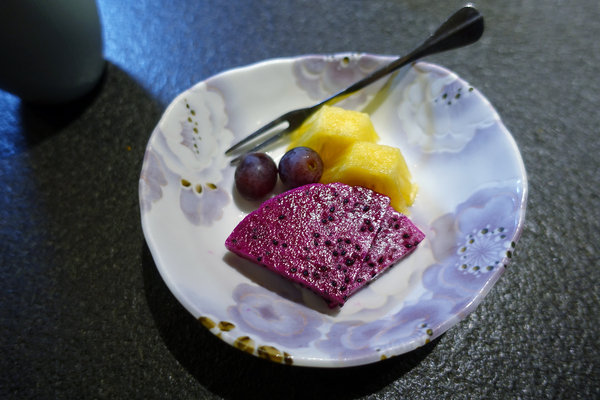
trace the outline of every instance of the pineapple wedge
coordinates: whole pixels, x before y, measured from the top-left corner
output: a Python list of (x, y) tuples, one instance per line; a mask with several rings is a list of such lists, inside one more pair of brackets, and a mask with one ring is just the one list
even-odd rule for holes
[(350, 145), (358, 141), (377, 142), (379, 138), (368, 114), (333, 106), (324, 106), (313, 115), (295, 131), (291, 135), (291, 142), (287, 150), (300, 146), (308, 147), (316, 151), (320, 156), (323, 162), (325, 170), (336, 164), (338, 159)]
[(341, 182), (350, 185), (362, 186), (386, 195), (391, 198), (391, 206), (401, 213), (407, 213), (409, 207), (413, 204), (417, 191), (417, 187), (413, 181), (402, 153), (398, 148), (364, 141), (356, 141), (347, 147), (336, 159), (334, 164), (325, 169), (321, 178), (321, 183)]

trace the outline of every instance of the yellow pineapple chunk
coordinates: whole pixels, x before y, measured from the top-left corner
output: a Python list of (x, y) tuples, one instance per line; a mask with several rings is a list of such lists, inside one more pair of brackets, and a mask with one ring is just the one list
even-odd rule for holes
[(390, 197), (392, 206), (399, 212), (406, 213), (408, 208), (413, 204), (417, 189), (413, 181), (402, 153), (398, 148), (369, 142), (357, 141), (352, 144), (339, 156), (334, 164), (325, 169), (321, 178), (322, 183), (340, 182), (350, 185), (363, 186)]
[(300, 146), (308, 147), (316, 151), (320, 156), (326, 169), (333, 165), (346, 148), (358, 141), (376, 142), (379, 138), (368, 114), (333, 106), (324, 106), (313, 115), (291, 135), (291, 142), (288, 149)]

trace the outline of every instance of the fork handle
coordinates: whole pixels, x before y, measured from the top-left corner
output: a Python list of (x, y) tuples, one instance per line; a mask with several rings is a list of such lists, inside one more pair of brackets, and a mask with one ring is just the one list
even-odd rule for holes
[(348, 87), (317, 104), (314, 108), (318, 108), (323, 105), (331, 105), (336, 103), (353, 93), (363, 88), (398, 69), (423, 57), (471, 44), (477, 41), (483, 33), (484, 27), (483, 16), (479, 11), (469, 4), (456, 12), (452, 15), (426, 40), (411, 52), (379, 69)]

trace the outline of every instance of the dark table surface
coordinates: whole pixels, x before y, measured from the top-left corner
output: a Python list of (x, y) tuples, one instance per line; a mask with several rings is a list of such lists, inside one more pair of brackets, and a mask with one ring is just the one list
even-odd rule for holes
[(1, 319), (0, 398), (288, 398), (472, 398), (600, 398), (600, 204), (599, 199), (600, 11), (597, 1), (481, 1), (478, 6), (486, 17), (487, 30), (476, 45), (428, 59), (452, 70), (481, 90), (496, 108), (521, 149), (529, 180), (529, 200), (524, 230), (510, 266), (476, 311), (434, 342), (408, 354), (363, 367), (324, 370), (276, 365), (234, 350), (204, 329), (176, 300), (161, 279), (144, 240), (139, 218), (138, 182), (146, 141), (166, 106), (178, 93), (218, 72), (265, 59), (311, 53), (362, 52), (397, 55), (411, 48), (463, 3), (454, 0), (442, 2), (400, 1), (218, 1), (188, 2), (99, 0), (107, 68), (99, 87), (84, 100), (67, 107), (35, 107), (0, 91), (0, 313)]

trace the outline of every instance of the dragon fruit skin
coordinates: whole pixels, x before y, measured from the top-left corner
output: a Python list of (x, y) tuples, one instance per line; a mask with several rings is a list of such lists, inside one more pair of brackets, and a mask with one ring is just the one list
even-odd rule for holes
[[(332, 307), (343, 305), (349, 295), (357, 291), (384, 270), (409, 252), (403, 243), (418, 244), (418, 230), (407, 218), (396, 212), (389, 206), (389, 198), (365, 188), (338, 183), (306, 185), (283, 193), (267, 201), (258, 209), (249, 214), (236, 227), (225, 242), (227, 249), (253, 262), (260, 264), (292, 281), (308, 288), (320, 295)], [(403, 238), (404, 230), (394, 229), (397, 224), (394, 218), (405, 226), (412, 239)], [(385, 262), (377, 263), (374, 268), (369, 261), (374, 257), (384, 257)], [(402, 246), (393, 246), (393, 242), (399, 240)], [(381, 243), (375, 244), (379, 235), (383, 238)]]

